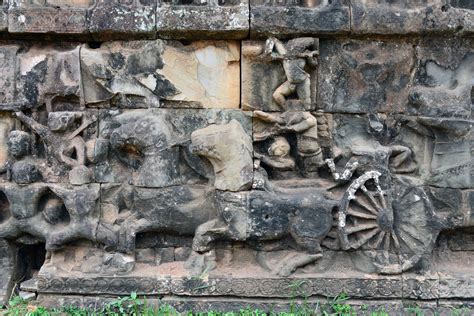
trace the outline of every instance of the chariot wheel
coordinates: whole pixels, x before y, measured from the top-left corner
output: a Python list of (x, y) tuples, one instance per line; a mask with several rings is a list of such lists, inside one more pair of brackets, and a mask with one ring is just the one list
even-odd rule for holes
[(344, 194), (337, 216), (337, 226), (340, 245), (343, 250), (362, 250), (371, 254), (374, 265), (379, 273), (386, 274), (395, 274), (400, 273), (413, 267), (427, 251), (431, 251), (439, 231), (432, 223), (433, 219), (432, 209), (422, 188), (398, 184), (389, 190), (382, 189), (379, 179), (382, 174), (377, 171), (368, 171), (353, 181)]

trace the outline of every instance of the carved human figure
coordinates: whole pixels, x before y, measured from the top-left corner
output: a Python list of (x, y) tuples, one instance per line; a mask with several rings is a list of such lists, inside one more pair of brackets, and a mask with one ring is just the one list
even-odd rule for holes
[(289, 110), (285, 112), (277, 114), (272, 114), (259, 111), (254, 111), (254, 116), (262, 121), (273, 124), (270, 130), (269, 134), (275, 134), (294, 133), (296, 136), (296, 150), (299, 158), (303, 164), (304, 171), (305, 173), (314, 172), (324, 164), (323, 156), (321, 147), (318, 141), (317, 119), (310, 113), (305, 111), (293, 110)]
[(296, 93), (298, 99), (302, 101), (306, 109), (309, 109), (311, 105), (311, 85), (310, 74), (304, 69), (307, 65), (313, 67), (317, 65), (317, 57), (319, 53), (317, 42), (314, 38), (305, 37), (289, 40), (286, 45), (276, 38), (272, 37), (267, 40), (266, 45), (265, 53), (271, 55), (272, 59), (282, 61), (287, 80), (283, 83), (274, 91), (273, 96), (274, 101), (283, 109), (285, 109), (286, 98)]
[(9, 158), (4, 166), (0, 169), (0, 173), (7, 173), (7, 179), (20, 184), (26, 184), (38, 181), (41, 179), (41, 174), (35, 163), (29, 156), (31, 152), (31, 137), (28, 133), (21, 131), (16, 131), (16, 130), (9, 133), (7, 142)]
[[(85, 180), (87, 183), (87, 178), (91, 178), (90, 171), (85, 167), (86, 161), (86, 144), (80, 133), (93, 122), (85, 118), (83, 113), (75, 112), (50, 112), (48, 118), (48, 126), (44, 126), (21, 112), (14, 113), (18, 119), (41, 138), (45, 146), (48, 159), (52, 159), (57, 170), (61, 170), (61, 163), (73, 168), (74, 173), (82, 174), (82, 176), (86, 175)], [(76, 121), (83, 119), (79, 127), (71, 131)]]
[(38, 183), (27, 186), (21, 186), (14, 184), (2, 185), (0, 189), (6, 196), (10, 202), (9, 211), (11, 215), (8, 219), (0, 224), (0, 238), (11, 239), (13, 240), (24, 235), (28, 234), (46, 242), (46, 250), (54, 250), (62, 247), (68, 242), (80, 239), (85, 239), (111, 246), (115, 246), (117, 237), (114, 232), (105, 225), (99, 222), (98, 202), (99, 198), (99, 185), (78, 187), (71, 189), (55, 185), (48, 186)]
[(283, 171), (289, 170), (293, 170), (295, 167), (295, 163), (294, 159), (290, 155), (290, 145), (285, 137), (277, 135), (268, 149), (268, 156), (264, 155), (256, 154), (256, 157), (262, 161), (265, 164), (275, 169)]

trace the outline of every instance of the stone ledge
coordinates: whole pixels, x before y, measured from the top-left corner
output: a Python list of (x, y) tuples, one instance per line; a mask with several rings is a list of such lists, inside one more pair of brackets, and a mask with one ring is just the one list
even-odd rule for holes
[(204, 297), (227, 296), (225, 297), (274, 298), (312, 297), (334, 297), (343, 292), (352, 298), (371, 299), (449, 299), (460, 297), (468, 300), (474, 298), (474, 287), (470, 279), (450, 276), (440, 281), (437, 277), (427, 278), (422, 276), (414, 277), (368, 275), (355, 277), (315, 277), (265, 278), (236, 277), (232, 278), (220, 277), (210, 277), (206, 278), (161, 276), (149, 277), (127, 276), (102, 276), (62, 277), (40, 274), (38, 281), (38, 289), (39, 293), (67, 295), (73, 294), (90, 295), (96, 294), (107, 295), (127, 295), (132, 292), (136, 292), (140, 295), (176, 295), (186, 297), (193, 296)]

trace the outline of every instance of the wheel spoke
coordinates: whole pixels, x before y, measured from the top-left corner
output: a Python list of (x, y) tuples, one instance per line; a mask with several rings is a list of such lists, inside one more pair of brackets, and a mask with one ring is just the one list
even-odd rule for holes
[(393, 233), (392, 231), (391, 236), (394, 242), (395, 246), (396, 249), (399, 250), (400, 250), (400, 244), (398, 239), (394, 231)]
[(389, 252), (388, 251), (390, 248), (390, 234), (385, 234), (384, 242), (383, 247), (384, 251), (385, 251)]
[(376, 223), (371, 223), (369, 224), (363, 224), (346, 229), (347, 234), (351, 234), (362, 231), (367, 230), (369, 229), (378, 227), (378, 224)]
[(380, 245), (381, 244), (386, 233), (385, 231), (381, 231), (379, 235), (378, 235), (374, 245), (375, 248), (377, 249)]
[(360, 247), (364, 244), (366, 243), (377, 234), (380, 230), (377, 226), (376, 228), (368, 232), (364, 233), (362, 237), (354, 244), (352, 246), (353, 249), (356, 249)]
[(377, 216), (374, 214), (369, 214), (362, 212), (357, 211), (352, 209), (349, 209), (348, 212), (348, 214), (359, 218), (368, 219), (377, 219)]
[(375, 215), (379, 215), (378, 214), (377, 210), (375, 210), (370, 206), (357, 199), (356, 199), (354, 200), (353, 200), (357, 205), (366, 210)]
[(378, 205), (377, 201), (376, 201), (374, 196), (373, 196), (372, 192), (370, 192), (363, 184), (361, 187), (362, 191), (367, 197), (371, 203), (375, 208), (377, 210), (381, 209), (380, 208), (380, 205)]

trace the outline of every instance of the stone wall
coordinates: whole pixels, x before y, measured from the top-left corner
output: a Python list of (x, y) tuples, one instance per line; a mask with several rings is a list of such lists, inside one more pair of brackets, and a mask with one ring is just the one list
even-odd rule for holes
[(473, 166), (474, 6), (470, 0), (270, 0), (170, 0), (10, 0), (0, 2), (0, 300), (6, 301), (12, 290), (36, 292), (43, 305), (73, 303), (92, 306), (132, 292), (173, 303), (180, 308), (226, 308), (284, 306), (290, 298), (306, 298), (309, 303), (344, 292), (360, 304), (372, 299), (395, 310), (416, 300), (428, 309), (474, 305), (474, 213)]

